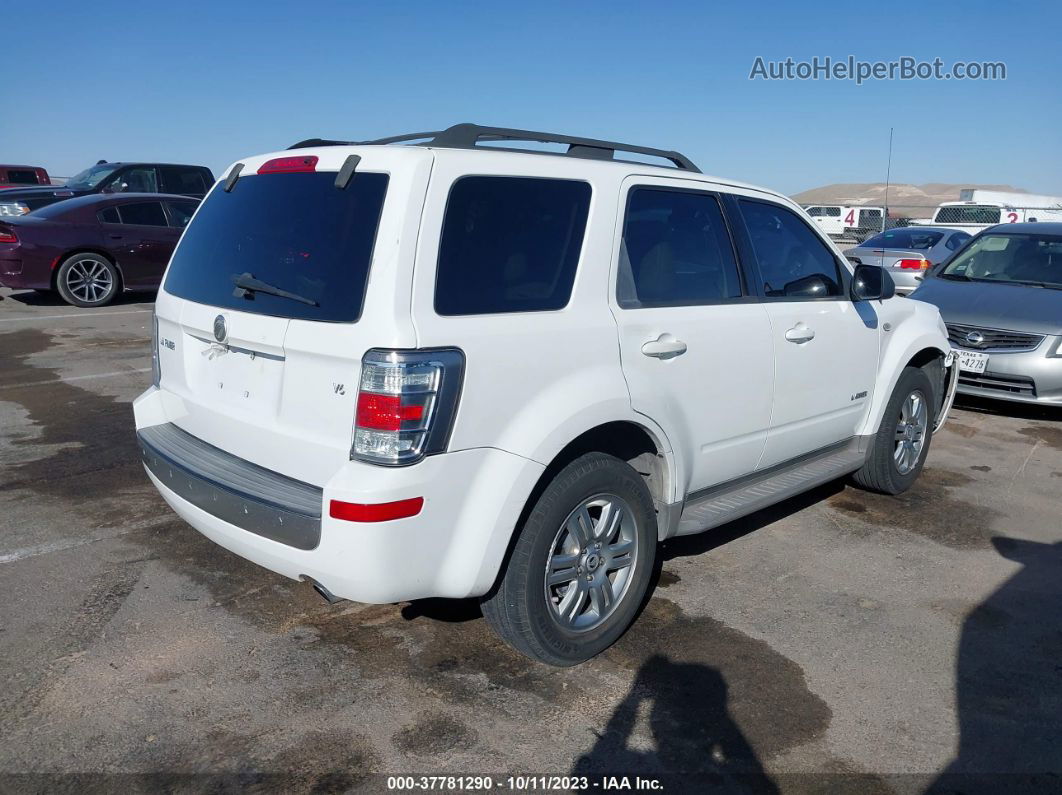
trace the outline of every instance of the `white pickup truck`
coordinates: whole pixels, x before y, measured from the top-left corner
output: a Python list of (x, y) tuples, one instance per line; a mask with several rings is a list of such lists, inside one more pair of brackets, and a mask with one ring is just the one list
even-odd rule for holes
[(860, 243), (869, 237), (882, 231), (882, 221), (885, 208), (866, 206), (830, 205), (807, 205), (804, 209), (824, 233), (835, 239), (853, 239)]
[(976, 189), (965, 189), (960, 191), (960, 201), (945, 202), (938, 206), (932, 218), (912, 220), (912, 225), (924, 225), (957, 229), (973, 234), (983, 229), (999, 224), (1031, 222), (1062, 222), (1062, 197)]

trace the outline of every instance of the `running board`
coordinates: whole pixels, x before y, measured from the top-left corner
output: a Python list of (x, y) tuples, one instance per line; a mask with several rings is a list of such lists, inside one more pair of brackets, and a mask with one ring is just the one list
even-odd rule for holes
[(865, 461), (871, 437), (854, 437), (847, 441), (730, 482), (691, 494), (686, 500), (675, 535), (690, 535), (710, 529), (759, 510), (859, 469)]

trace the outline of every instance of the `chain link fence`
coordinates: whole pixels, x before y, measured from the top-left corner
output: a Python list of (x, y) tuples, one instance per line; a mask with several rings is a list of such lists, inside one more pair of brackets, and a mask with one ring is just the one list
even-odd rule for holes
[(833, 204), (801, 205), (819, 228), (837, 242), (858, 244), (886, 230), (914, 225), (957, 227), (973, 234), (983, 228), (997, 224), (1025, 222), (1062, 222), (1062, 206), (1017, 207), (1019, 206), (957, 203), (953, 205), (919, 205), (885, 206)]

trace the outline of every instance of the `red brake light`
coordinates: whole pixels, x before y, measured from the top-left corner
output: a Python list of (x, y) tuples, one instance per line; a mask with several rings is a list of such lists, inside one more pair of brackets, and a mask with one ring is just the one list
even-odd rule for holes
[(901, 269), (906, 269), (925, 270), (931, 265), (927, 260), (921, 259), (902, 259), (897, 263)]
[(277, 158), (267, 161), (257, 170), (257, 174), (274, 173), (284, 173), (311, 172), (315, 171), (318, 160), (318, 156), (295, 156)]
[(0, 243), (17, 243), (18, 241), (17, 235), (13, 231), (6, 229), (2, 229), (0, 232)]
[(422, 509), (424, 501), (422, 497), (417, 497), (392, 502), (373, 504), (361, 504), (351, 503), (335, 500), (330, 501), (329, 515), (333, 518), (355, 522), (379, 522), (411, 517), (419, 514)]
[(362, 428), (386, 431), (401, 431), (403, 422), (420, 422), (424, 417), (425, 407), (424, 403), (405, 404), (401, 395), (394, 395), (359, 392), (356, 415), (356, 425)]

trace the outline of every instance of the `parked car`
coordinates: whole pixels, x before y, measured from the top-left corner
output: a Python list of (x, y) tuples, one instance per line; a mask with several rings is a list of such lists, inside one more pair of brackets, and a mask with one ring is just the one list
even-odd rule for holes
[(0, 193), (0, 220), (20, 216), (65, 199), (92, 194), (107, 193), (161, 193), (183, 195), (201, 199), (213, 184), (214, 178), (210, 169), (202, 166), (138, 163), (110, 163), (102, 162), (77, 174), (60, 187), (35, 187), (6, 190)]
[(959, 230), (928, 227), (903, 227), (888, 230), (868, 239), (858, 246), (845, 250), (845, 256), (860, 264), (876, 265), (888, 269), (895, 283), (897, 293), (907, 295), (918, 287), (925, 270), (948, 257), (972, 236)]
[(1000, 224), (978, 234), (946, 262), (932, 269), (911, 297), (937, 306), (947, 326), (950, 341), (957, 351), (960, 367), (958, 392), (1026, 403), (1062, 405), (1062, 223), (1036, 223)]
[(18, 187), (44, 185), (50, 185), (51, 181), (46, 170), (41, 167), (18, 165), (0, 165), (0, 190)]
[(0, 220), (0, 285), (15, 289), (56, 290), (66, 302), (81, 307), (98, 307), (109, 303), (123, 290), (157, 290), (169, 258), (183, 230), (198, 204), (198, 200), (176, 195), (125, 193), (86, 196), (58, 202), (26, 216)]
[[(915, 481), (947, 406), (951, 351), (937, 310), (920, 302), (896, 300), (886, 271), (873, 265), (854, 268), (793, 202), (774, 192), (704, 176), (680, 153), (544, 133), (460, 124), (445, 131), (347, 145), (313, 139), (290, 151), (245, 158), (211, 191), (178, 244), (156, 302), (153, 385), (134, 402), (136, 428), (147, 473), (171, 507), (192, 526), (222, 546), (273, 571), (310, 582), (326, 598), (382, 603), (431, 597), (480, 597), (488, 624), (519, 652), (550, 664), (571, 666), (615, 642), (636, 616), (651, 581), (658, 541), (714, 527), (850, 472), (863, 487), (895, 495)], [(567, 144), (567, 155), (490, 148), (498, 140)], [(637, 156), (661, 158), (673, 168), (626, 162)]]

